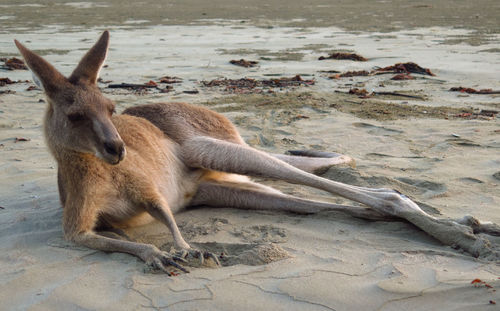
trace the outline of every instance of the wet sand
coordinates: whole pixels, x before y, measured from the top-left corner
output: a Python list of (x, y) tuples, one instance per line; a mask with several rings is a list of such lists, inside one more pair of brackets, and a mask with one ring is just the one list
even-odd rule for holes
[(500, 28), (498, 21), (500, 6), (496, 1), (482, 0), (472, 2), (447, 0), (414, 2), (403, 0), (371, 1), (367, 0), (355, 1), (343, 0), (334, 2), (325, 0), (305, 1), (265, 1), (219, 0), (207, 2), (198, 0), (172, 1), (167, 4), (151, 0), (129, 2), (125, 5), (120, 0), (94, 1), (74, 1), (68, 0), (55, 2), (48, 0), (31, 1), (3, 0), (1, 6), (4, 16), (2, 22), (5, 31), (32, 31), (48, 25), (64, 26), (69, 29), (85, 29), (96, 26), (117, 26), (131, 28), (164, 25), (207, 25), (230, 22), (242, 26), (246, 24), (262, 27), (287, 26), (294, 27), (339, 27), (352, 31), (379, 31), (386, 32), (412, 28), (444, 26), (477, 30), (485, 34), (494, 34), (499, 32)]
[[(437, 216), (455, 218), (468, 214), (500, 224), (499, 173), (500, 128), (498, 118), (479, 113), (487, 110), (500, 111), (499, 95), (475, 95), (448, 91), (452, 86), (499, 89), (500, 47), (497, 2), (488, 0), (452, 7), (448, 1), (418, 5), (404, 1), (340, 3), (332, 10), (323, 9), (327, 2), (318, 1), (308, 6), (291, 0), (285, 7), (218, 2), (205, 10), (202, 2), (178, 2), (160, 14), (152, 0), (121, 7), (112, 1), (51, 6), (40, 0), (35, 7), (3, 2), (0, 35), (0, 57), (19, 56), (12, 41), (15, 37), (43, 55), (65, 74), (69, 74), (86, 49), (90, 47), (103, 28), (111, 28), (111, 49), (101, 75), (103, 92), (117, 103), (118, 111), (141, 103), (182, 100), (203, 105), (222, 113), (234, 122), (250, 146), (276, 153), (292, 149), (317, 149), (348, 154), (356, 159), (357, 167), (336, 167), (323, 174), (326, 178), (357, 185), (394, 188), (410, 196), (428, 212)], [(61, 216), (56, 183), (56, 164), (44, 146), (41, 124), (45, 106), (41, 90), (25, 91), (32, 83), (19, 83), (0, 87), (17, 93), (0, 95), (0, 298), (7, 310), (91, 309), (246, 310), (264, 309), (289, 310), (364, 310), (495, 309), (490, 300), (500, 303), (498, 263), (479, 260), (444, 245), (404, 222), (369, 222), (330, 212), (309, 216), (279, 213), (205, 208), (181, 212), (176, 218), (186, 239), (199, 247), (225, 253), (224, 268), (192, 267), (192, 273), (171, 277), (145, 270), (141, 261), (126, 254), (106, 254), (73, 245), (62, 240)], [(269, 79), (299, 75), (304, 79), (315, 79), (315, 85), (292, 88), (265, 88), (259, 94), (233, 94), (222, 88), (207, 88), (201, 81), (225, 78)], [(391, 75), (330, 79), (325, 71), (370, 70), (410, 60), (436, 73), (434, 77), (415, 75), (416, 80), (392, 81)], [(181, 78), (170, 93), (107, 89), (109, 83), (144, 83), (167, 75)], [(128, 231), (133, 238), (170, 250), (171, 238), (164, 226), (153, 224)], [(309, 188), (272, 181), (262, 181), (297, 196), (341, 203), (353, 203)], [(365, 98), (343, 94), (353, 87), (415, 95), (422, 99), (376, 96)], [(353, 51), (368, 58), (368, 62), (317, 60), (333, 51)], [(16, 80), (30, 79), (30, 72), (0, 70), (0, 76)], [(243, 68), (229, 64), (229, 60), (242, 58), (259, 61), (257, 68)], [(471, 285), (477, 277), (493, 287)], [(30, 139), (16, 142), (15, 137)], [(197, 89), (197, 94), (183, 93)]]

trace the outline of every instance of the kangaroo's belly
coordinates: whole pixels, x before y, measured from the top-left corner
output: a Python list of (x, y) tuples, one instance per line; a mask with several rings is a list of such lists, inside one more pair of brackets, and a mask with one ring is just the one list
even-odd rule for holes
[(120, 173), (123, 177), (120, 189), (109, 195), (109, 203), (101, 217), (114, 227), (130, 227), (144, 224), (150, 222), (153, 218), (145, 211), (144, 202), (155, 199), (154, 196), (160, 196), (156, 199), (161, 199), (171, 211), (175, 213), (187, 206), (195, 194), (201, 181), (208, 172), (207, 170), (190, 168), (185, 165), (180, 157), (179, 145), (166, 137), (156, 149), (154, 157), (143, 157), (141, 153), (145, 150), (138, 151), (132, 147), (127, 152), (127, 156), (124, 161), (131, 161), (134, 165), (123, 163), (128, 169)]
[(161, 177), (157, 179), (156, 184), (162, 196), (166, 200), (171, 211), (175, 213), (187, 206), (195, 194), (201, 181), (203, 180), (203, 176), (207, 174), (207, 170), (187, 167), (182, 160), (180, 154), (180, 146), (176, 143), (168, 139), (164, 139), (165, 148), (169, 153), (165, 165), (162, 166), (161, 173)]

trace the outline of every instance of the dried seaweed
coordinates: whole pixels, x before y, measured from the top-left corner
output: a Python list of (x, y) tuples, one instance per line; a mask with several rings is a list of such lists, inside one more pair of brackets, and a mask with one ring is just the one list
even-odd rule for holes
[(375, 72), (380, 73), (413, 73), (432, 76), (436, 76), (428, 68), (424, 68), (415, 63), (411, 62), (406, 62), (408, 63), (398, 63), (394, 65), (381, 68), (372, 71), (373, 74)]
[(16, 83), (8, 78), (0, 78), (0, 86), (4, 86), (8, 84), (11, 84)]
[(281, 88), (296, 87), (304, 85), (314, 85), (316, 80), (305, 80), (299, 75), (289, 78), (285, 77), (273, 79), (263, 80), (258, 80), (249, 78), (233, 79), (218, 79), (210, 81), (201, 81), (202, 85), (206, 87), (225, 87), (225, 92), (236, 93), (262, 93), (264, 88)]
[(495, 91), (491, 89), (483, 89), (477, 90), (472, 88), (460, 87), (462, 86), (458, 87), (453, 87), (448, 91), (453, 91), (471, 94), (500, 94), (500, 91)]
[(270, 87), (288, 87), (292, 86), (309, 85), (314, 85), (316, 81), (312, 80), (303, 80), (301, 76), (300, 75), (296, 75), (295, 77), (289, 78), (284, 77), (276, 79), (262, 80), (260, 82), (262, 85)]
[(238, 88), (247, 88), (249, 89), (257, 87), (259, 84), (257, 80), (249, 78), (242, 78), (240, 79), (217, 79), (209, 81), (202, 81), (201, 83), (206, 87), (219, 87), (223, 86), (231, 88), (233, 87)]
[(4, 62), (4, 66), (2, 66), (2, 69), (11, 70), (28, 70), (27, 66), (24, 63), (24, 61), (15, 57), (9, 59), (5, 58), (0, 58), (0, 61), (2, 61)]
[(344, 93), (356, 95), (360, 97), (361, 98), (369, 98), (376, 95), (387, 96), (391, 96), (409, 98), (423, 100), (425, 100), (425, 98), (421, 96), (405, 94), (394, 92), (369, 92), (365, 89), (353, 88), (348, 91), (349, 92), (335, 91), (337, 93)]
[(26, 142), (31, 140), (32, 139), (21, 137), (16, 137), (14, 141), (14, 143), (22, 142)]
[(349, 71), (339, 74), (334, 75), (329, 77), (331, 79), (337, 79), (345, 77), (363, 76), (367, 76), (371, 73), (365, 70), (361, 70), (363, 71)]
[(362, 61), (366, 61), (368, 60), (364, 57), (354, 53), (338, 52), (334, 53), (332, 53), (328, 56), (326, 57), (322, 56), (317, 59), (320, 60), (333, 59), (338, 60), (345, 60)]
[(415, 63), (411, 62), (405, 63), (398, 63), (394, 65), (382, 68), (378, 68), (374, 70), (370, 71), (363, 70), (359, 71), (349, 71), (342, 73), (330, 76), (329, 79), (337, 79), (345, 77), (364, 76), (368, 76), (382, 74), (394, 74), (394, 73), (398, 74), (391, 78), (391, 80), (412, 80), (415, 78), (409, 74), (411, 73), (420, 74), (426, 75), (435, 76), (430, 70), (431, 69), (421, 67)]
[(159, 79), (159, 83), (171, 84), (180, 83), (182, 82), (182, 79), (178, 77), (172, 76), (165, 76), (160, 78)]
[(472, 119), (481, 119), (490, 120), (496, 117), (496, 116), (499, 112), (500, 111), (490, 110), (481, 110), (478, 112), (466, 112), (455, 115), (455, 117), (460, 118), (471, 120)]
[(150, 90), (155, 89), (159, 91), (161, 93), (167, 93), (173, 90), (172, 86), (168, 85), (164, 88), (160, 88), (157, 82), (150, 80), (149, 82), (142, 84), (126, 83), (114, 84), (110, 84), (106, 87), (111, 88), (121, 88), (125, 89), (132, 90), (137, 93), (141, 94), (146, 93)]
[(139, 89), (154, 88), (158, 88), (158, 86), (156, 83), (152, 84), (148, 82), (149, 83), (140, 84), (126, 83), (114, 84), (110, 84), (106, 87), (111, 88), (116, 88), (135, 89)]
[(24, 83), (28, 83), (31, 81), (25, 80), (19, 80), (15, 81), (11, 80), (8, 78), (0, 78), (0, 86), (4, 86), (8, 84)]
[(250, 61), (243, 59), (239, 59), (241, 60), (231, 60), (230, 62), (231, 64), (247, 68), (250, 67), (254, 67), (259, 63), (256, 61)]
[(348, 94), (352, 94), (360, 96), (365, 97), (369, 96), (369, 92), (365, 89), (353, 88), (348, 91)]

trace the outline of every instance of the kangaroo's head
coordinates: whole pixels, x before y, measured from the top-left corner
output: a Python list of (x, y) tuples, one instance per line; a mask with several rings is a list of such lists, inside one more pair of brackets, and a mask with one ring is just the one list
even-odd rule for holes
[(94, 155), (110, 164), (117, 164), (125, 157), (125, 148), (122, 140), (111, 120), (111, 116), (114, 112), (114, 102), (103, 96), (96, 84), (99, 73), (106, 57), (109, 39), (109, 32), (105, 31), (95, 45), (87, 52), (71, 75), (67, 78), (41, 57), (28, 49), (16, 40), (14, 41), (34, 75), (35, 80), (44, 90), (48, 100), (49, 108), (46, 123), (49, 144), (53, 144), (60, 148)]

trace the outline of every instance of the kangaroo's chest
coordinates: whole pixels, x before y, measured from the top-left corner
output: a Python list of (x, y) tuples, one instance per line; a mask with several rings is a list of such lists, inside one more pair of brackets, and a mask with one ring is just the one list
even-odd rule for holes
[(130, 226), (146, 222), (151, 219), (145, 215), (144, 203), (153, 200), (160, 198), (166, 202), (170, 210), (175, 213), (187, 206), (196, 192), (201, 179), (206, 171), (199, 169), (192, 169), (185, 166), (180, 157), (179, 146), (174, 142), (165, 138), (154, 151), (153, 155), (136, 148), (129, 148), (122, 167), (116, 174), (116, 178), (114, 182), (117, 186), (113, 192), (108, 194), (108, 202), (105, 213), (110, 222), (116, 224), (123, 224), (131, 222)]

